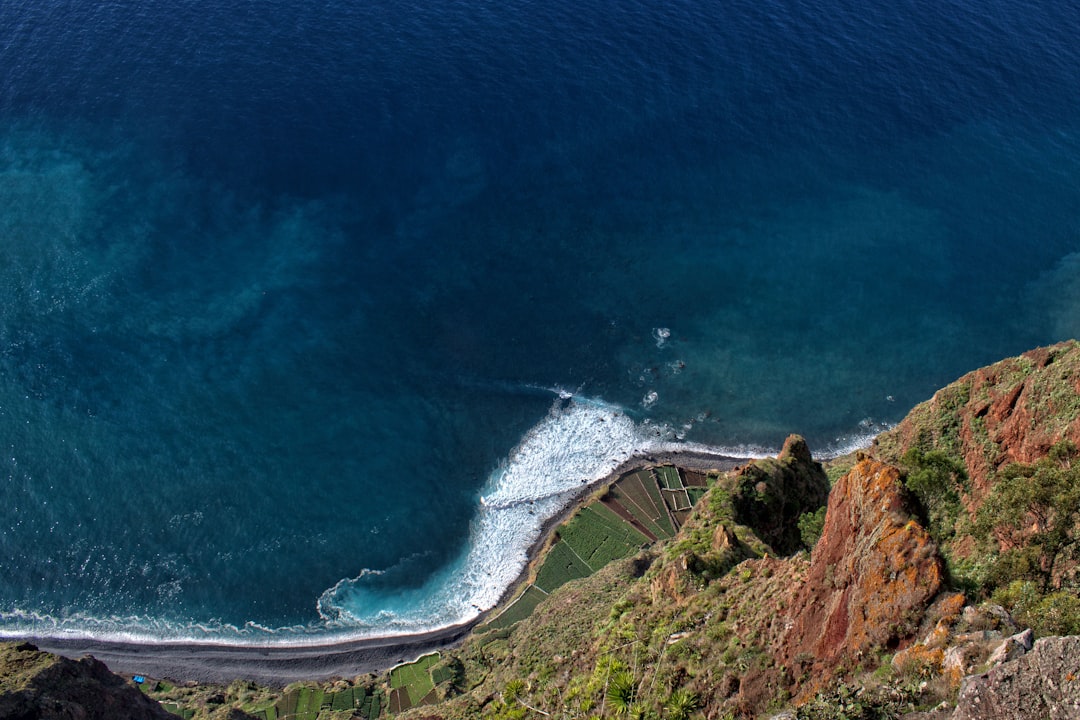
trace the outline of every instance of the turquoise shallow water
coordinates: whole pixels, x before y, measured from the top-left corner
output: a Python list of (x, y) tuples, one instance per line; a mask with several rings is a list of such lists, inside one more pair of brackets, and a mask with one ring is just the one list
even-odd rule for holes
[(965, 370), (1080, 332), (1080, 96), (1075, 87), (1077, 13), (1050, 4), (863, 6), (766, 3), (690, 4), (369, 3), (145, 4), (137, 8), (17, 2), (0, 8), (0, 634), (42, 633), (269, 642), (420, 631), (466, 619), (492, 603), (515, 575), (543, 516), (633, 452), (680, 441), (745, 453), (775, 450), (788, 432), (802, 432), (819, 453), (857, 444)]

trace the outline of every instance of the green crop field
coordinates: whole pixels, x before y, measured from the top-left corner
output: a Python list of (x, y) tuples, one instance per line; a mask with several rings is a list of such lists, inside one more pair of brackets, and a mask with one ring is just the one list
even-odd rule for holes
[(586, 577), (591, 574), (590, 568), (579, 558), (573, 552), (566, 543), (560, 540), (551, 547), (537, 576), (535, 585), (545, 592), (550, 593), (570, 580)]
[[(441, 657), (437, 652), (423, 657), (412, 663), (398, 666), (391, 671), (390, 678), (390, 686), (397, 691), (400, 698), (400, 710), (417, 705), (430, 693), (434, 690), (434, 684), (431, 677), (430, 668), (438, 662)], [(400, 697), (403, 692), (406, 697)]]
[(611, 523), (605, 515), (594, 511), (591, 507), (585, 507), (560, 530), (562, 538), (589, 567), (592, 571), (596, 571), (611, 561), (630, 555), (646, 543), (647, 539), (626, 522)]
[(382, 697), (379, 691), (375, 689), (374, 693), (367, 698), (362, 706), (362, 716), (367, 718), (367, 720), (377, 720), (381, 713), (382, 709)]
[(355, 708), (362, 707), (367, 695), (366, 690), (361, 687), (356, 687), (337, 692), (330, 694), (324, 702), (324, 708), (329, 701), (329, 710), (338, 711), (351, 710)]
[[(491, 631), (494, 638), (532, 613), (547, 595), (571, 580), (586, 577), (612, 561), (627, 557), (657, 538), (667, 538), (675, 535), (672, 514), (680, 521), (689, 516), (689, 505), (698, 501), (707, 491), (707, 487), (686, 487), (677, 468), (663, 465), (655, 473), (645, 469), (632, 473), (612, 485), (603, 501), (596, 501), (582, 508), (558, 529), (558, 538), (547, 551), (533, 585), (528, 588), (500, 615), (479, 628), (480, 632)], [(661, 484), (679, 494), (677, 503), (672, 501), (671, 514), (661, 491)], [(420, 701), (423, 697), (409, 692), (413, 702)], [(672, 495), (666, 489), (663, 495)], [(684, 509), (674, 512), (676, 506)]]
[(316, 720), (323, 705), (324, 691), (318, 688), (300, 688), (296, 704), (295, 716), (296, 720)]
[(705, 495), (708, 490), (706, 487), (701, 487), (693, 486), (687, 488), (687, 493), (692, 505), (696, 505), (699, 500)]
[(678, 490), (683, 488), (683, 483), (679, 473), (678, 469), (673, 466), (661, 466), (654, 469), (658, 478), (663, 487), (667, 489)]
[(487, 624), (485, 629), (496, 629), (508, 627), (529, 616), (540, 602), (548, 596), (539, 588), (531, 584), (506, 610)]

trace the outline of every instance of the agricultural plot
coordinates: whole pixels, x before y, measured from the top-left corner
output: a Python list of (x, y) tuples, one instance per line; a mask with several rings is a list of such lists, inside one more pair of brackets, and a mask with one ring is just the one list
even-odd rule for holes
[[(588, 576), (613, 560), (629, 556), (648, 543), (671, 537), (688, 517), (693, 506), (707, 491), (708, 477), (700, 473), (686, 473), (673, 466), (659, 466), (656, 470), (644, 468), (620, 478), (601, 499), (584, 507), (558, 529), (558, 538), (547, 551), (533, 584), (497, 617), (487, 622), (483, 629), (492, 631), (491, 637), (505, 637), (513, 625), (530, 615), (546, 596), (567, 582)], [(399, 705), (412, 699), (399, 698), (395, 703)]]
[(377, 690), (369, 693), (364, 687), (355, 687), (336, 692), (326, 692), (322, 689), (302, 687), (288, 692), (273, 705), (262, 708), (247, 710), (248, 714), (260, 720), (317, 720), (323, 710), (342, 711), (350, 710), (354, 712), (353, 717), (368, 720), (376, 720), (382, 712), (382, 703), (381, 696)]
[(297, 720), (316, 720), (320, 710), (321, 710), (324, 697), (324, 691), (320, 689), (301, 688), (297, 702), (296, 711), (295, 716)]
[(360, 710), (360, 716), (368, 720), (377, 720), (381, 713), (383, 705), (381, 692), (377, 689), (362, 702), (358, 706)]
[(550, 593), (570, 580), (586, 577), (592, 573), (588, 565), (564, 542), (560, 540), (552, 545), (538, 573), (534, 584), (545, 593)]
[(531, 615), (536, 606), (548, 595), (534, 585), (530, 585), (506, 610), (486, 624), (485, 629), (497, 629), (506, 628)]
[(683, 489), (684, 485), (678, 469), (676, 467), (668, 465), (655, 468), (655, 473), (663, 488), (669, 490), (679, 490)]
[(594, 572), (613, 560), (622, 558), (636, 552), (648, 539), (625, 522), (611, 522), (606, 515), (595, 511), (590, 507), (585, 507), (560, 529), (560, 536), (589, 567)]
[(610, 513), (625, 522), (629, 524), (646, 537), (650, 542), (654, 542), (658, 540), (657, 535), (653, 532), (654, 528), (647, 527), (618, 500), (616, 491), (609, 491), (600, 501), (595, 507), (600, 508)]
[(661, 495), (678, 527), (684, 523), (692, 506), (692, 502), (686, 489), (680, 472), (675, 466), (661, 466), (654, 469), (660, 484)]
[(668, 536), (656, 521), (657, 514), (651, 503), (646, 500), (644, 505), (640, 504), (643, 500), (634, 496), (644, 493), (628, 492), (626, 486), (614, 486), (609, 493), (613, 509), (619, 510), (632, 516), (635, 522), (643, 527), (647, 534), (651, 535), (657, 539), (667, 538)]
[[(245, 716), (261, 720), (316, 720), (327, 711), (349, 711), (353, 720), (377, 720), (383, 711), (382, 696), (378, 689), (370, 689), (360, 686), (354, 686), (333, 693), (316, 687), (299, 687), (286, 692), (274, 699), (266, 699), (241, 706)], [(170, 700), (161, 700), (162, 707), (170, 713), (186, 720), (193, 718), (197, 712), (193, 709), (185, 708)], [(162, 681), (152, 687), (140, 686), (146, 692), (170, 692), (174, 686)]]
[(690, 470), (684, 470), (683, 473), (684, 484), (688, 487), (697, 487), (706, 488), (711, 484), (710, 479), (706, 474)]
[(390, 712), (397, 713), (424, 703), (434, 690), (434, 683), (429, 669), (438, 662), (440, 657), (437, 652), (423, 657), (412, 663), (398, 666), (391, 671), (390, 678), (391, 691), (390, 698)]
[(691, 486), (687, 488), (687, 494), (690, 500), (691, 506), (696, 505), (699, 500), (705, 495), (708, 489), (707, 487)]
[(623, 478), (612, 487), (611, 492), (612, 497), (644, 525), (653, 534), (659, 538), (668, 538), (674, 536), (674, 529), (663, 501), (656, 481), (649, 470), (641, 470)]

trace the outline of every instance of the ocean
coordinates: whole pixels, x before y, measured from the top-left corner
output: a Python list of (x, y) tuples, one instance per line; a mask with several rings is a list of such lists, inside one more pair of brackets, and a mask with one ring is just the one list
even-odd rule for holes
[(685, 446), (746, 455), (773, 452), (795, 431), (821, 456), (859, 445), (966, 370), (1080, 333), (1080, 9), (1061, 2), (979, 1), (422, 0), (109, 1), (2, 0), (0, 29), (0, 634), (268, 644), (415, 633), (464, 622), (493, 605), (519, 572), (541, 524), (579, 490), (635, 453)]

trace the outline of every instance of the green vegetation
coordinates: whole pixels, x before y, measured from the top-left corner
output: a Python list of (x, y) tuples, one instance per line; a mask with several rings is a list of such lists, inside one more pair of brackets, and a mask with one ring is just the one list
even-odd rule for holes
[(226, 712), (233, 708), (244, 712), (243, 716), (263, 720), (376, 720), (382, 713), (383, 707), (380, 691), (369, 686), (351, 685), (338, 681), (332, 687), (307, 683), (290, 686), (283, 691), (275, 691), (250, 682), (236, 681), (222, 692), (213, 692), (213, 686), (205, 688), (175, 687), (165, 682), (156, 682), (147, 694), (161, 702), (166, 710), (187, 720), (199, 720), (203, 718), (234, 717)]
[(191, 720), (195, 715), (195, 711), (191, 709), (182, 708), (174, 703), (163, 703), (162, 706), (165, 710), (186, 720)]
[(557, 541), (550, 548), (537, 575), (535, 585), (543, 591), (549, 594), (569, 581), (586, 577), (592, 572), (589, 566), (565, 543)]
[(825, 518), (827, 507), (823, 506), (815, 511), (804, 513), (798, 519), (797, 525), (802, 543), (808, 550), (812, 550), (823, 532)]
[[(570, 581), (585, 578), (614, 561), (631, 556), (655, 540), (673, 537), (675, 530), (671, 511), (662, 498), (660, 486), (685, 495), (684, 503), (702, 498), (708, 490), (703, 486), (685, 488), (678, 469), (672, 466), (662, 466), (655, 471), (643, 469), (621, 478), (609, 489), (604, 498), (590, 503), (576, 512), (557, 532), (556, 539), (547, 552), (533, 584), (503, 613), (480, 628), (482, 632), (490, 630), (504, 630), (528, 616), (545, 597)], [(688, 514), (689, 508), (679, 514)]]
[(683, 488), (683, 482), (679, 475), (678, 469), (673, 466), (668, 465), (666, 466), (660, 466), (655, 469), (656, 474), (660, 481), (663, 488), (671, 490), (679, 490)]
[(1045, 457), (1033, 464), (1010, 464), (999, 474), (991, 492), (977, 514), (975, 529), (982, 540), (992, 539), (1003, 549), (989, 573), (988, 580), (992, 586), (1002, 587), (1017, 579), (1037, 582), (1042, 592), (1060, 588), (1059, 565), (1066, 564), (1075, 566), (1080, 557), (1076, 528), (1080, 515), (1080, 454), (1073, 442), (1063, 441), (1052, 448)]
[(515, 601), (500, 614), (478, 629), (482, 630), (507, 628), (532, 614), (536, 607), (547, 597), (546, 593), (534, 585), (530, 585)]
[(904, 454), (901, 462), (906, 471), (905, 487), (916, 496), (925, 515), (929, 532), (939, 546), (944, 545), (953, 535), (962, 512), (960, 493), (967, 489), (967, 475), (963, 462), (940, 450), (924, 451), (918, 448), (912, 448)]
[(614, 674), (610, 677), (606, 693), (606, 700), (617, 716), (629, 716), (638, 696), (637, 679), (628, 671), (623, 670)]
[(647, 542), (647, 538), (628, 524), (620, 520), (610, 520), (610, 511), (606, 514), (596, 512), (590, 507), (584, 507), (574, 517), (560, 528), (559, 533), (562, 541), (567, 543), (592, 571), (596, 571), (611, 561), (625, 557), (638, 550)]
[(1009, 609), (1018, 622), (1033, 629), (1036, 635), (1071, 635), (1080, 634), (1080, 599), (1074, 590), (1059, 590), (1045, 594), (1034, 581), (1017, 580), (995, 592), (993, 596), (993, 601)]
[(679, 688), (673, 691), (665, 703), (666, 717), (670, 720), (690, 720), (691, 716), (700, 706), (700, 699), (698, 695), (684, 688)]
[(433, 653), (422, 657), (411, 663), (397, 666), (391, 671), (389, 681), (391, 689), (390, 698), (390, 712), (399, 712), (414, 706), (430, 703), (435, 699), (431, 696), (435, 688), (430, 669), (440, 661), (440, 653)]

